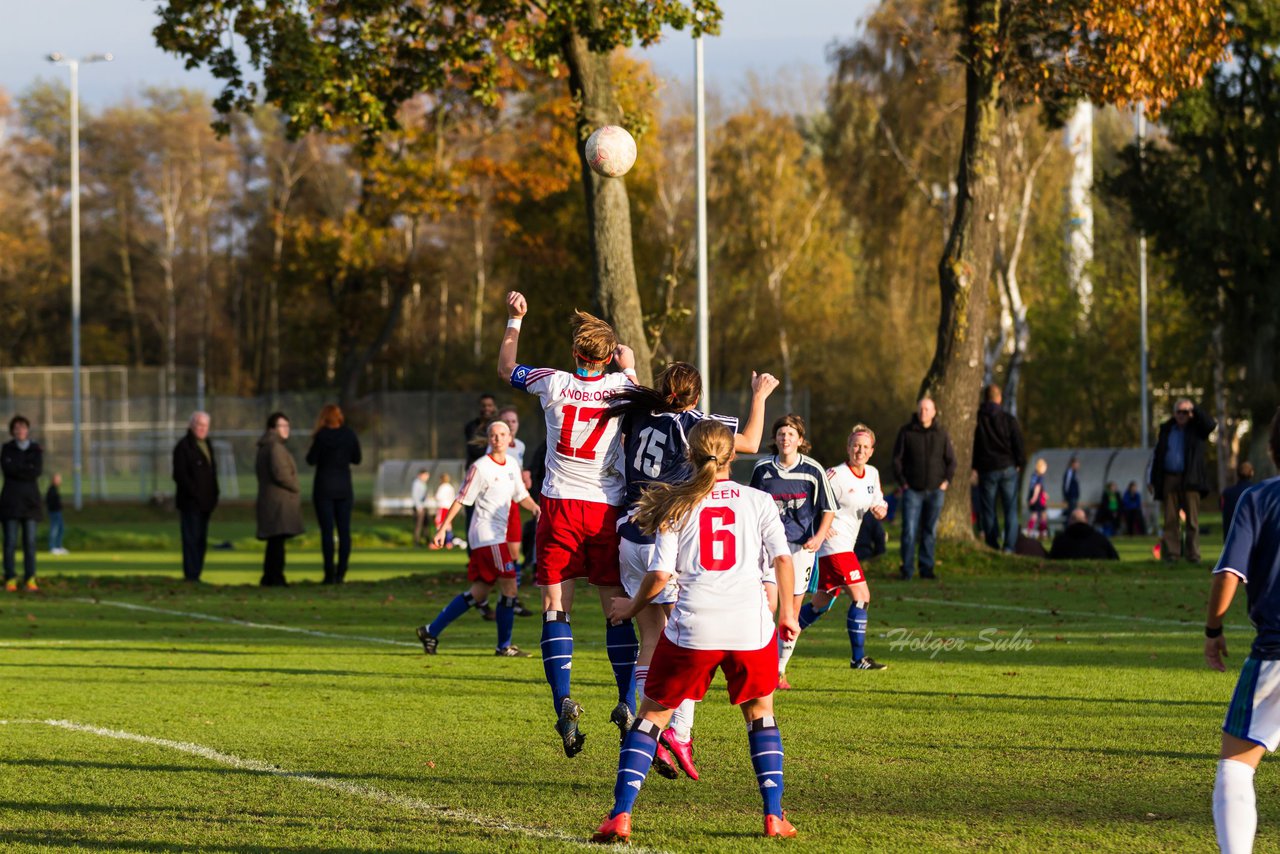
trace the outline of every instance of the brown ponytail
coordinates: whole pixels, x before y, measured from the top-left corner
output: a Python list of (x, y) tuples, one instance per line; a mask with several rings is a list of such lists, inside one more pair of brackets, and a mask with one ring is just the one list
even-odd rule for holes
[(686, 362), (676, 361), (667, 365), (657, 379), (656, 388), (634, 385), (614, 394), (610, 399), (610, 408), (603, 418), (617, 418), (629, 415), (646, 415), (653, 412), (679, 412), (691, 408), (698, 402), (702, 388), (701, 376), (694, 366)]
[(675, 485), (659, 483), (653, 484), (642, 493), (633, 520), (641, 530), (650, 535), (656, 534), (660, 529), (677, 530), (681, 528), (694, 507), (710, 493), (715, 485), (720, 467), (731, 461), (734, 455), (734, 436), (727, 426), (713, 419), (704, 419), (694, 426), (688, 435), (688, 456), (695, 472), (689, 481)]

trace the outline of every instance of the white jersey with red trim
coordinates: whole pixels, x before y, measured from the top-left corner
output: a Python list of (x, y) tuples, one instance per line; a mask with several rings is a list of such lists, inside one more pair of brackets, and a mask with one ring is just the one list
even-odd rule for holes
[(468, 541), (473, 548), (506, 542), (509, 511), (512, 503), (521, 501), (530, 496), (523, 484), (520, 467), (512, 457), (507, 456), (502, 464), (497, 463), (489, 454), (478, 459), (468, 470), (457, 499), (464, 505), (475, 507), (468, 531)]
[(537, 395), (543, 407), (546, 426), (547, 446), (542, 494), (548, 498), (571, 499), (622, 506), (626, 483), (619, 469), (621, 444), (619, 419), (603, 419), (611, 395), (632, 383), (625, 374), (615, 373), (584, 377), (562, 371), (518, 365), (513, 371), (510, 380), (513, 387)]
[(818, 551), (818, 557), (841, 553), (853, 552), (863, 517), (872, 508), (885, 502), (878, 471), (874, 466), (866, 465), (862, 477), (857, 476), (847, 462), (827, 470), (826, 475), (836, 502), (835, 512), (828, 536)]
[(767, 644), (774, 633), (774, 621), (764, 583), (776, 583), (773, 561), (791, 551), (773, 499), (761, 491), (728, 480), (721, 482), (694, 508), (680, 531), (660, 531), (648, 570), (674, 574), (679, 592), (664, 632), (670, 641), (687, 649), (731, 650), (758, 650)]

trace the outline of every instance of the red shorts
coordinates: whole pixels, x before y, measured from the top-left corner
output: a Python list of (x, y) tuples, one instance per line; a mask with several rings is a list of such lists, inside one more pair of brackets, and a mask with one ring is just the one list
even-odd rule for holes
[(856, 555), (852, 551), (825, 556), (818, 557), (819, 575), (818, 590), (838, 595), (840, 589), (848, 585), (865, 583), (866, 579)]
[(727, 682), (730, 702), (735, 705), (751, 700), (771, 695), (777, 687), (779, 659), (776, 632), (769, 642), (759, 650), (747, 651), (698, 650), (681, 647), (670, 641), (664, 632), (660, 637), (651, 662), (645, 685), (645, 696), (669, 709), (673, 709), (686, 699), (702, 700), (718, 667), (723, 672)]
[(537, 585), (551, 585), (578, 578), (586, 578), (595, 586), (621, 586), (619, 566), (619, 537), (616, 527), (619, 509), (608, 504), (571, 499), (542, 498), (541, 509), (536, 531)]
[(507, 532), (507, 543), (518, 543), (522, 542), (522, 521), (520, 511), (520, 505), (516, 502), (512, 502), (509, 509)]
[(469, 581), (495, 584), (500, 577), (512, 578), (516, 577), (516, 569), (506, 543), (473, 547), (467, 565), (467, 576)]

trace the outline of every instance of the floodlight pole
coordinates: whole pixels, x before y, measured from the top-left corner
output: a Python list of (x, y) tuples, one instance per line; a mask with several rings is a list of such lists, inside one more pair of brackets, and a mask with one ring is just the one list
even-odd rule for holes
[[(1150, 421), (1148, 362), (1148, 292), (1147, 269), (1147, 248), (1145, 231), (1140, 230), (1138, 243), (1139, 259), (1140, 335), (1140, 376), (1141, 424), (1141, 444), (1144, 449), (1149, 447)], [(1136, 131), (1140, 168), (1144, 157), (1146, 124), (1145, 117), (1145, 102), (1140, 102), (1137, 109), (1136, 120)]]
[[(703, 41), (700, 34), (694, 37), (695, 127), (696, 216), (697, 224), (697, 349), (698, 369), (702, 377), (702, 388), (701, 406), (704, 411), (711, 411), (711, 390), (709, 356), (709, 300), (708, 295), (706, 175), (705, 91), (704, 80)], [(699, 22), (702, 16), (698, 13)]]
[(113, 60), (112, 54), (92, 54), (77, 60), (66, 57), (59, 53), (53, 53), (46, 56), (51, 63), (68, 66), (70, 79), (70, 172), (71, 284), (72, 358), (72, 413), (73, 429), (72, 444), (73, 458), (72, 473), (75, 510), (83, 509), (82, 471), (83, 467), (81, 379), (81, 286), (79, 136), (78, 74), (79, 64)]

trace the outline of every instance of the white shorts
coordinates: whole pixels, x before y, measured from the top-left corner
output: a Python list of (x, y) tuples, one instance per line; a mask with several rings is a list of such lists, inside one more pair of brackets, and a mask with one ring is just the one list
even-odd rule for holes
[(816, 561), (816, 552), (810, 551), (803, 548), (798, 548), (791, 553), (795, 579), (793, 591), (796, 596), (807, 595), (811, 574)]
[[(635, 596), (648, 572), (648, 566), (655, 548), (655, 544), (639, 544), (624, 538), (620, 538), (619, 554), (620, 574), (622, 585), (628, 596)], [(675, 602), (678, 588), (674, 575), (666, 587), (652, 600), (650, 604), (671, 604)]]
[(1232, 736), (1264, 746), (1268, 752), (1274, 752), (1280, 744), (1280, 661), (1255, 659), (1251, 656), (1244, 661), (1223, 726), (1223, 731)]

